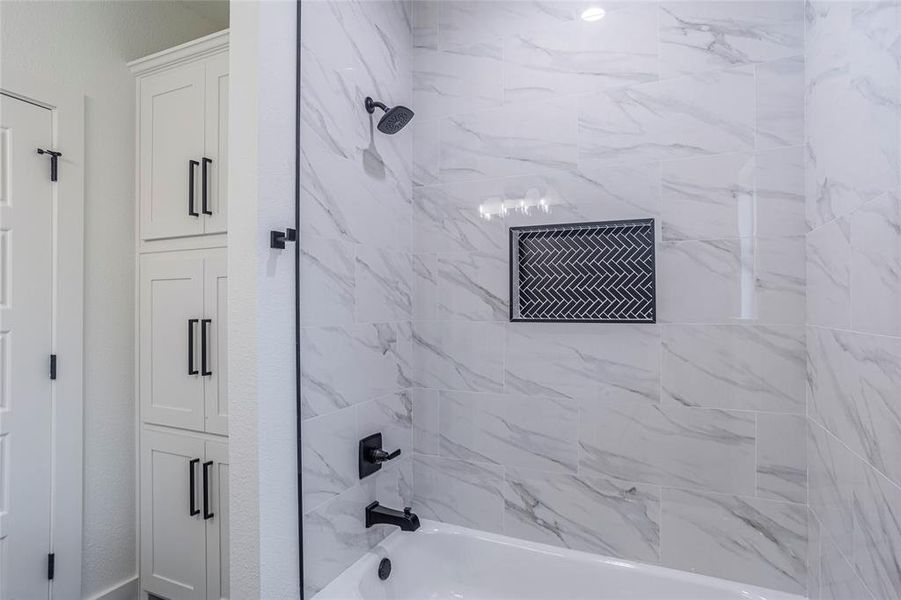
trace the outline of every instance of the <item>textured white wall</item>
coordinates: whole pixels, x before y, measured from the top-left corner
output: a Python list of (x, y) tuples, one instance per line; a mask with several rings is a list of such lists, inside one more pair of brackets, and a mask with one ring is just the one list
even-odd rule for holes
[(226, 20), (212, 21), (176, 2), (32, 2), (4, 1), (0, 7), (0, 54), (3, 66), (13, 66), (85, 94), (85, 274), (84, 507), (83, 596), (91, 597), (136, 576), (136, 459), (134, 374), (134, 80), (125, 62), (228, 27)]
[(231, 596), (237, 598), (293, 599), (299, 597), (299, 565), (296, 440), (294, 315), (294, 247), (276, 251), (269, 248), (269, 231), (294, 226), (294, 208), (296, 16), (294, 2), (232, 3), (230, 71), (230, 149), (229, 298), (230, 499), (231, 529)]

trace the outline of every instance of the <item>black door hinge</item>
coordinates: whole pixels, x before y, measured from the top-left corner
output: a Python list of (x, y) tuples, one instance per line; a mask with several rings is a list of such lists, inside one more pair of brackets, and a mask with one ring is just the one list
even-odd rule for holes
[(51, 552), (48, 556), (48, 569), (47, 574), (48, 580), (53, 580), (55, 573), (55, 554)]
[(54, 381), (57, 377), (57, 355), (51, 353), (50, 358), (50, 379)]
[(49, 155), (51, 160), (50, 165), (50, 178), (51, 182), (56, 182), (58, 179), (58, 158), (63, 154), (60, 152), (38, 148), (37, 153), (42, 155), (45, 154)]

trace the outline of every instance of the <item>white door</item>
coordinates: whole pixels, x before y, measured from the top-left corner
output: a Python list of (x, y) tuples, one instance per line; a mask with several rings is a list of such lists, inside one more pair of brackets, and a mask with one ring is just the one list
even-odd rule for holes
[(203, 259), (196, 256), (183, 256), (178, 253), (145, 255), (141, 257), (140, 272), (140, 344), (139, 348), (141, 417), (142, 421), (203, 431), (204, 426), (204, 397), (201, 358), (203, 327)]
[(192, 436), (145, 430), (143, 434), (141, 464), (141, 539), (142, 585), (144, 590), (156, 595), (174, 600), (206, 600), (206, 529), (203, 514), (203, 465), (205, 453), (203, 440)]
[(140, 83), (140, 122), (139, 179), (141, 238), (147, 239), (203, 234), (201, 161), (204, 149), (204, 121), (205, 71), (203, 63), (195, 63), (146, 78)]
[(0, 98), (0, 599), (33, 599), (50, 597), (47, 562), (51, 546), (51, 447), (52, 402), (49, 360), (52, 347), (52, 189), (49, 176), (49, 159), (36, 153), (37, 148), (50, 148), (52, 140), (51, 111), (2, 94)]
[(228, 494), (229, 484), (228, 461), (228, 445), (223, 442), (206, 442), (206, 456), (205, 467), (208, 471), (209, 485), (209, 507), (207, 523), (207, 600), (229, 599), (229, 509)]
[(206, 365), (201, 365), (204, 373), (205, 431), (224, 435), (228, 435), (227, 352), (227, 274), (225, 250), (217, 251), (218, 256), (204, 258), (204, 315), (202, 344), (206, 344)]
[(213, 57), (205, 61), (206, 92), (204, 117), (205, 123), (205, 151), (204, 158), (208, 159), (206, 175), (208, 179), (207, 209), (205, 219), (205, 233), (226, 232), (227, 226), (228, 185), (227, 179), (228, 169), (228, 101), (229, 97), (228, 54), (224, 53)]

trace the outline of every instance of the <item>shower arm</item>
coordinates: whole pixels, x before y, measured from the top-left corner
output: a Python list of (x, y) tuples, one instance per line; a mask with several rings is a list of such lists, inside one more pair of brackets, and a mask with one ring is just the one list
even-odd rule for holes
[(371, 97), (367, 97), (365, 103), (365, 107), (368, 113), (373, 115), (375, 107), (377, 107), (387, 113), (388, 107), (383, 103), (378, 101), (374, 101)]

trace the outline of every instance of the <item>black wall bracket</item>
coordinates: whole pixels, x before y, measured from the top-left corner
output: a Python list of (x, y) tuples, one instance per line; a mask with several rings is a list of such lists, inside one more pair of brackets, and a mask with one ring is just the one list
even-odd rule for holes
[(270, 248), (279, 249), (285, 249), (285, 242), (295, 242), (297, 237), (295, 228), (287, 228), (284, 232), (276, 230), (270, 231)]
[(63, 153), (39, 148), (38, 147), (37, 152), (40, 155), (46, 154), (50, 156), (51, 161), (50, 165), (51, 169), (51, 173), (50, 178), (51, 182), (56, 182), (58, 179), (58, 159)]

